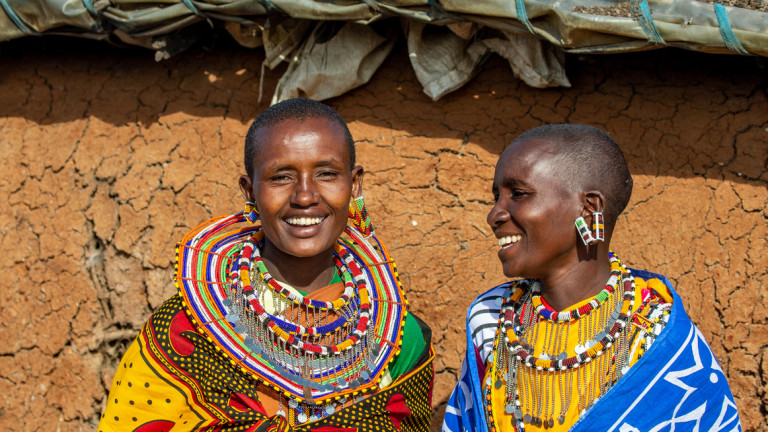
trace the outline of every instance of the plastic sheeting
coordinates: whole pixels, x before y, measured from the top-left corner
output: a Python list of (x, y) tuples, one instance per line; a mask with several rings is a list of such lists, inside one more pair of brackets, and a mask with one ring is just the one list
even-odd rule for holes
[(123, 42), (152, 49), (158, 62), (181, 52), (217, 28), (225, 28), (238, 43), (251, 48), (263, 47), (266, 55), (264, 67), (273, 68), (285, 61), (289, 64), (276, 89), (272, 102), (299, 95), (319, 100), (335, 97), (368, 81), (391, 50), (398, 35), (404, 34), (413, 68), (427, 95), (435, 100), (467, 83), (487, 58), (494, 54), (504, 56), (516, 76), (533, 87), (569, 86), (563, 67), (563, 52), (588, 53), (610, 53), (653, 49), (669, 46), (714, 53), (768, 56), (768, 13), (697, 0), (558, 1), (528, 0), (416, 0), (364, 1), (253, 0), (0, 0), (0, 41), (31, 35), (64, 34)]

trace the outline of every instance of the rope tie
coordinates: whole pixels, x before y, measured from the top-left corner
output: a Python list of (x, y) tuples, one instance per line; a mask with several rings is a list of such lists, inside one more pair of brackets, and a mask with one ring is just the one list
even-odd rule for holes
[(630, 8), (635, 18), (640, 25), (649, 42), (655, 44), (665, 44), (664, 40), (659, 33), (653, 21), (653, 18), (647, 0), (630, 0)]
[(24, 33), (30, 35), (38, 35), (39, 33), (27, 25), (13, 9), (8, 2), (8, 0), (0, 0), (0, 4), (7, 15), (16, 26)]
[(719, 3), (714, 3), (714, 8), (718, 23), (721, 36), (727, 48), (733, 52), (742, 55), (749, 55), (749, 53), (741, 44), (737, 38), (730, 24), (725, 6)]
[(96, 16), (97, 12), (93, 4), (92, 0), (82, 0), (82, 2), (91, 15)]
[(195, 15), (201, 15), (200, 11), (194, 4), (191, 0), (181, 0), (183, 4), (187, 6)]
[(517, 17), (518, 20), (523, 23), (530, 33), (535, 34), (535, 31), (527, 15), (524, 0), (515, 0), (515, 4)]

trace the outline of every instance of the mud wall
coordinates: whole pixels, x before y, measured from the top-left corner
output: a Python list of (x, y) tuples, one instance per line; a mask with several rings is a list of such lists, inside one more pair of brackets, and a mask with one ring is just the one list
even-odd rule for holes
[[(568, 58), (572, 89), (531, 89), (517, 81), (502, 60), (492, 59), (469, 85), (435, 103), (423, 95), (401, 46), (368, 85), (330, 102), (347, 120), (357, 143), (360, 163), (366, 168), (365, 192), (379, 232), (398, 261), (414, 311), (432, 325), (437, 354), (434, 404), (439, 418), (457, 376), (464, 347), (464, 312), (475, 295), (504, 280), (485, 218), (491, 202), (490, 180), (498, 153), (520, 131), (548, 122), (584, 122), (609, 130), (626, 152), (636, 185), (630, 206), (620, 221), (613, 247), (629, 265), (665, 273), (677, 285), (689, 313), (714, 348), (735, 393), (745, 430), (764, 430), (768, 401), (768, 299), (763, 293), (768, 286), (768, 216), (768, 101), (765, 72), (754, 59), (696, 54), (671, 50), (620, 56)], [(262, 53), (223, 44), (156, 64), (145, 51), (121, 51), (83, 42), (67, 49), (59, 42), (19, 41), (0, 47), (0, 195), (7, 198), (0, 213), (0, 263), (4, 271), (0, 327), (0, 430), (94, 430), (119, 357), (153, 309), (175, 291), (171, 281), (173, 248), (184, 232), (209, 217), (240, 210), (242, 202), (235, 185), (242, 161), (241, 146), (248, 124), (266, 105), (257, 103)], [(267, 71), (263, 80), (267, 100), (280, 73)]]

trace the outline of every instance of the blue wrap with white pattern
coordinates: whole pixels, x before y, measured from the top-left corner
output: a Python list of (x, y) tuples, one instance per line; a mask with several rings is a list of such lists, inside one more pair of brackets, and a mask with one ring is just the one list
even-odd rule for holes
[[(673, 305), (668, 323), (647, 352), (629, 370), (569, 431), (575, 432), (588, 431), (644, 432), (649, 431), (742, 431), (736, 406), (725, 376), (710, 348), (700, 332), (686, 314), (681, 299), (664, 276), (641, 270), (632, 270), (632, 274), (646, 280), (656, 278), (664, 282), (673, 296)], [(478, 364), (478, 357), (484, 359), (483, 350), (488, 351), (488, 344), (478, 347), (479, 326), (491, 325), (471, 318), (479, 306), (485, 308), (485, 316), (491, 317), (495, 298), (503, 295), (509, 284), (502, 284), (479, 296), (470, 308), (467, 324), (467, 348), (460, 379), (449, 400), (442, 428), (442, 432), (487, 432), (482, 395), (482, 385), (478, 370), (484, 370), (484, 364)], [(496, 312), (493, 332), (499, 316)]]

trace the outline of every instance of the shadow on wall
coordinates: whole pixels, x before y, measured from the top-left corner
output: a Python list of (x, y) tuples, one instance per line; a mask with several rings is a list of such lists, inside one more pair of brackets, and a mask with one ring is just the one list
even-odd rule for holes
[[(706, 176), (724, 171), (732, 173), (737, 181), (767, 181), (768, 135), (766, 59), (706, 54), (671, 49), (629, 54), (597, 56), (568, 56), (567, 68), (573, 89), (532, 89), (513, 77), (508, 65), (498, 57), (491, 59), (468, 85), (434, 103), (424, 95), (410, 67), (397, 67), (408, 60), (403, 41), (370, 83), (328, 103), (338, 109), (348, 122), (360, 122), (404, 132), (413, 137), (458, 139), (465, 144), (471, 142), (496, 155), (520, 132), (544, 123), (571, 122), (588, 123), (607, 130), (626, 152), (634, 174), (671, 175), (677, 177)], [(29, 38), (2, 43), (0, 50), (3, 59), (0, 104), (0, 116), (22, 117), (41, 125), (66, 122), (91, 116), (114, 126), (135, 123), (146, 126), (181, 113), (197, 117), (225, 117), (247, 124), (266, 106), (282, 70), (266, 71), (262, 84), (259, 75), (264, 51), (244, 49), (224, 37), (157, 64), (148, 50), (114, 47), (101, 42), (57, 37)], [(260, 83), (264, 90), (263, 102), (257, 105)], [(28, 61), (44, 55), (46, 62)]]

